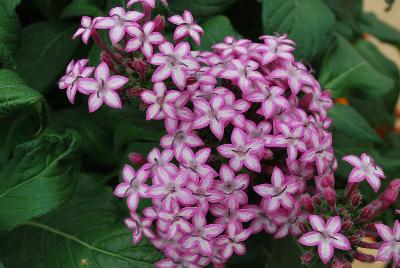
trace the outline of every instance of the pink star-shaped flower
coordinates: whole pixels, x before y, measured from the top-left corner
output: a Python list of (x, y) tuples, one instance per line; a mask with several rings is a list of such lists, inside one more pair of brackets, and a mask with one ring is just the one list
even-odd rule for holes
[(189, 43), (185, 42), (180, 43), (174, 47), (170, 42), (163, 42), (159, 47), (161, 53), (158, 53), (153, 56), (150, 61), (151, 64), (159, 66), (153, 74), (152, 78), (152, 82), (160, 82), (166, 79), (171, 76), (174, 83), (179, 89), (183, 89), (186, 84), (186, 80), (188, 75), (186, 71), (189, 70), (193, 70), (199, 67), (199, 65), (190, 55), (190, 47)]
[(115, 91), (124, 86), (129, 80), (129, 79), (123, 76), (118, 75), (114, 76), (110, 76), (109, 72), (109, 68), (107, 64), (103, 62), (99, 65), (98, 65), (95, 71), (95, 79), (91, 78), (83, 78), (78, 81), (78, 87), (90, 94), (88, 103), (89, 105), (89, 112), (93, 112), (97, 110), (104, 102), (109, 106), (115, 108), (122, 108), (121, 101), (119, 95)]
[(172, 248), (169, 248), (165, 249), (164, 254), (166, 255), (167, 259), (163, 259), (155, 263), (155, 267), (158, 268), (184, 268), (188, 267), (193, 268), (197, 268), (201, 266), (198, 263), (199, 259), (199, 255), (197, 254), (189, 253), (185, 253), (183, 254), (176, 249)]
[(160, 220), (164, 222), (166, 226), (167, 232), (167, 239), (171, 239), (175, 236), (177, 232), (190, 233), (191, 229), (190, 223), (187, 221), (192, 217), (196, 210), (197, 209), (192, 207), (180, 208), (176, 202), (171, 202), (171, 209), (167, 210), (160, 211), (158, 215)]
[(155, 7), (155, 0), (129, 0), (127, 4), (127, 7), (129, 7), (136, 3), (139, 3), (140, 2), (145, 5), (149, 6), (149, 7), (154, 9)]
[(261, 63), (264, 65), (270, 63), (275, 60), (279, 58), (282, 59), (292, 62), (294, 59), (292, 52), (294, 49), (294, 47), (286, 43), (282, 40), (281, 39), (276, 37), (277, 36), (262, 36), (261, 39), (264, 40), (265, 44), (260, 46), (256, 49), (262, 52), (262, 58)]
[(217, 174), (215, 170), (206, 164), (208, 158), (211, 152), (211, 148), (205, 148), (198, 151), (194, 154), (192, 150), (188, 147), (184, 147), (181, 152), (181, 153), (178, 157), (178, 161), (180, 162), (180, 166), (181, 170), (186, 170), (189, 174), (190, 179), (196, 181), (200, 178), (210, 177), (214, 178)]
[(141, 219), (137, 214), (132, 212), (130, 218), (126, 219), (124, 221), (126, 225), (132, 232), (133, 244), (138, 244), (141, 240), (144, 234), (147, 238), (152, 238), (155, 236), (151, 229), (152, 221), (148, 219), (145, 218)]
[(127, 43), (125, 49), (128, 52), (137, 51), (140, 47), (144, 57), (151, 58), (153, 54), (153, 45), (159, 45), (164, 42), (164, 38), (161, 33), (156, 32), (152, 32), (154, 31), (155, 23), (152, 21), (148, 21), (150, 22), (145, 23), (142, 28), (139, 25), (135, 26), (130, 26), (126, 29), (129, 35), (133, 37)]
[(227, 144), (221, 145), (217, 147), (218, 152), (223, 156), (227, 158), (230, 158), (229, 165), (236, 171), (240, 170), (243, 166), (243, 164), (250, 170), (257, 172), (261, 172), (261, 168), (260, 161), (257, 156), (258, 152), (264, 149), (264, 142), (259, 139), (250, 139), (244, 131), (236, 127), (231, 134), (231, 138), (232, 144)]
[(81, 20), (81, 26), (74, 34), (72, 38), (74, 39), (78, 37), (78, 36), (82, 36), (82, 39), (85, 44), (87, 44), (90, 37), (94, 30), (96, 23), (97, 22), (99, 18), (96, 18), (92, 20), (92, 18), (87, 16), (83, 16)]
[(221, 51), (222, 56), (225, 57), (233, 55), (239, 55), (246, 54), (247, 52), (247, 47), (251, 41), (246, 39), (242, 39), (238, 40), (234, 37), (232, 36), (228, 36), (224, 38), (224, 42), (213, 45), (213, 48), (217, 50), (217, 51)]
[(311, 142), (313, 147), (308, 150), (304, 152), (299, 161), (303, 161), (307, 163), (316, 162), (317, 170), (320, 175), (324, 173), (330, 163), (332, 163), (334, 158), (332, 146), (332, 134), (318, 134), (317, 132), (313, 132), (310, 134), (311, 138)]
[(181, 93), (175, 90), (167, 90), (165, 84), (161, 82), (155, 83), (153, 87), (153, 91), (146, 90), (141, 93), (141, 97), (144, 102), (151, 105), (147, 109), (146, 120), (156, 119), (162, 119), (166, 116), (172, 118), (177, 118), (176, 110), (174, 104), (175, 101), (180, 97)]
[(141, 167), (149, 171), (150, 169), (154, 176), (152, 181), (159, 182), (159, 180), (158, 179), (163, 177), (165, 173), (174, 174), (178, 172), (178, 168), (172, 163), (169, 162), (173, 159), (174, 155), (173, 151), (169, 149), (166, 149), (161, 152), (158, 148), (154, 148), (148, 153), (147, 158), (148, 163), (147, 163)]
[(66, 74), (60, 79), (59, 84), (59, 89), (66, 89), (67, 97), (69, 101), (73, 104), (74, 103), (77, 90), (84, 94), (87, 94), (87, 92), (81, 89), (78, 85), (78, 81), (83, 78), (86, 78), (90, 76), (95, 69), (92, 67), (85, 67), (88, 61), (87, 59), (83, 59), (75, 62), (72, 60), (67, 67)]
[(260, 81), (264, 81), (264, 77), (256, 70), (259, 66), (257, 62), (248, 59), (244, 59), (238, 60), (239, 59), (234, 59), (231, 66), (232, 68), (225, 71), (221, 73), (220, 77), (232, 80), (236, 82), (241, 90), (245, 94), (249, 92), (253, 81), (257, 80)]
[(150, 187), (146, 193), (149, 198), (156, 199), (160, 199), (167, 209), (171, 209), (171, 203), (178, 201), (182, 204), (187, 205), (195, 204), (196, 200), (191, 191), (185, 187), (188, 180), (188, 176), (187, 172), (181, 172), (170, 175), (167, 173), (163, 174), (163, 176), (159, 178), (160, 184), (154, 184)]
[(144, 15), (143, 13), (136, 11), (131, 11), (125, 12), (124, 8), (120, 7), (115, 7), (110, 10), (110, 17), (105, 17), (98, 20), (95, 25), (95, 28), (102, 29), (110, 29), (109, 35), (111, 40), (112, 44), (118, 43), (124, 36), (126, 32), (126, 28), (129, 26), (133, 26), (137, 25), (136, 21), (140, 20)]
[(229, 223), (227, 229), (227, 235), (224, 235), (218, 238), (215, 243), (218, 247), (219, 246), (223, 247), (222, 256), (225, 260), (232, 256), (233, 252), (239, 255), (244, 255), (246, 252), (246, 248), (243, 242), (251, 235), (252, 231), (251, 229), (247, 229), (243, 230), (239, 225), (233, 223)]
[(275, 167), (272, 174), (271, 180), (271, 184), (262, 184), (252, 187), (258, 194), (264, 198), (266, 203), (268, 204), (267, 209), (268, 212), (272, 212), (277, 210), (281, 206), (287, 209), (293, 208), (295, 201), (292, 195), (298, 191), (299, 187), (298, 183), (293, 181), (287, 180), (282, 171), (277, 167)]
[(360, 158), (356, 156), (352, 155), (344, 156), (343, 160), (354, 166), (354, 167), (349, 176), (349, 183), (357, 183), (362, 181), (366, 179), (376, 193), (379, 189), (381, 184), (381, 178), (386, 178), (381, 168), (375, 164), (374, 160), (369, 156), (367, 154), (363, 153)]
[(388, 262), (393, 257), (394, 266), (400, 265), (400, 223), (397, 219), (392, 230), (389, 226), (382, 224), (375, 224), (377, 230), (379, 234), (383, 240), (383, 242), (380, 247), (377, 255), (376, 260)]
[(186, 187), (191, 190), (193, 194), (197, 200), (197, 207), (201, 209), (206, 214), (209, 208), (209, 203), (217, 203), (222, 201), (225, 199), (225, 195), (214, 187), (214, 181), (213, 176), (207, 176), (202, 178), (198, 181), (189, 181)]
[(306, 246), (318, 246), (318, 253), (320, 257), (324, 264), (326, 264), (330, 261), (333, 256), (334, 252), (334, 248), (345, 250), (350, 250), (351, 246), (348, 240), (344, 235), (339, 233), (342, 225), (341, 220), (338, 216), (330, 218), (325, 224), (323, 219), (316, 215), (310, 215), (309, 218), (310, 223), (314, 231), (309, 232), (305, 234), (299, 239), (299, 243), (300, 243)]
[(195, 113), (197, 117), (194, 121), (193, 126), (196, 129), (200, 129), (204, 128), (209, 125), (212, 132), (218, 139), (222, 139), (226, 122), (232, 119), (235, 114), (233, 110), (229, 108), (224, 107), (224, 101), (222, 96), (213, 96), (209, 102), (202, 100), (198, 100), (194, 101)]
[(177, 15), (172, 16), (168, 18), (168, 21), (179, 26), (175, 29), (174, 36), (174, 40), (180, 40), (183, 38), (188, 35), (199, 45), (200, 45), (200, 34), (204, 34), (204, 32), (202, 28), (198, 25), (196, 23), (194, 20), (192, 14), (188, 11), (186, 9), (183, 13), (183, 16)]
[(262, 103), (260, 110), (261, 114), (265, 117), (265, 119), (271, 118), (278, 109), (282, 109), (286, 110), (289, 109), (289, 103), (286, 98), (282, 96), (284, 94), (285, 90), (279, 87), (275, 86), (268, 89), (265, 85), (259, 84), (259, 90), (254, 91), (245, 96), (248, 101), (259, 103), (258, 102)]
[(208, 256), (212, 254), (213, 248), (213, 243), (214, 238), (224, 231), (225, 227), (219, 224), (206, 224), (206, 219), (203, 213), (199, 209), (194, 215), (192, 219), (193, 226), (192, 229), (192, 233), (188, 236), (183, 239), (183, 248), (189, 249), (198, 248), (201, 254)]
[(142, 168), (136, 173), (134, 169), (129, 164), (125, 164), (123, 168), (122, 175), (124, 182), (120, 183), (115, 189), (114, 194), (119, 197), (127, 197), (127, 203), (130, 210), (134, 212), (136, 211), (139, 201), (139, 197), (147, 197), (146, 192), (149, 186), (145, 183), (149, 175), (149, 172)]

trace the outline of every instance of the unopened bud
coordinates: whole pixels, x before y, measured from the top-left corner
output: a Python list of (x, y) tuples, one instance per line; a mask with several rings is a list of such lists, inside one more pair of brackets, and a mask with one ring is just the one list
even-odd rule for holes
[(356, 190), (351, 194), (350, 201), (351, 205), (354, 209), (355, 208), (361, 203), (362, 197), (360, 191)]
[(342, 230), (345, 231), (349, 230), (354, 224), (352, 220), (349, 218), (347, 218), (343, 221), (342, 226)]
[(112, 57), (107, 53), (103, 51), (102, 51), (100, 55), (100, 57), (101, 61), (107, 64), (107, 66), (111, 69), (109, 70), (115, 71), (114, 65), (112, 59)]
[(299, 223), (299, 225), (298, 225), (302, 233), (304, 233), (308, 232), (308, 229), (306, 224), (304, 223)]
[(332, 268), (350, 268), (352, 267), (351, 263), (345, 260), (340, 260), (336, 258), (333, 263)]
[(353, 253), (353, 255), (354, 259), (355, 259), (362, 262), (371, 263), (375, 262), (375, 257), (371, 255), (362, 253), (357, 251)]
[(301, 204), (308, 212), (313, 213), (314, 211), (313, 200), (308, 194), (304, 194), (301, 198), (300, 202)]
[(371, 220), (373, 218), (374, 214), (374, 208), (371, 206), (365, 206), (361, 211), (359, 215), (356, 219), (358, 221), (362, 221), (360, 222)]
[(145, 164), (146, 162), (146, 160), (140, 153), (132, 152), (128, 155), (129, 160), (134, 164)]
[(272, 151), (273, 150), (271, 150), (267, 148), (264, 150), (264, 152), (263, 159), (268, 160), (269, 160), (273, 159), (274, 155)]
[(329, 188), (327, 187), (331, 188), (333, 187), (333, 183), (332, 179), (328, 177), (324, 177), (321, 181), (321, 186), (325, 188)]
[(356, 235), (351, 235), (353, 236), (350, 236), (349, 235), (348, 240), (351, 245), (358, 244), (361, 239), (360, 236)]
[(197, 78), (194, 76), (189, 76), (187, 79), (186, 84), (189, 85), (193, 85), (198, 82)]
[(313, 259), (314, 256), (312, 252), (308, 251), (306, 252), (300, 257), (302, 264), (307, 265), (311, 263)]
[(157, 32), (162, 32), (164, 30), (165, 24), (165, 18), (163, 16), (159, 15), (157, 15), (154, 20), (154, 31)]
[(326, 188), (324, 189), (323, 190), (323, 195), (328, 204), (331, 208), (335, 208), (336, 206), (336, 191), (332, 188)]

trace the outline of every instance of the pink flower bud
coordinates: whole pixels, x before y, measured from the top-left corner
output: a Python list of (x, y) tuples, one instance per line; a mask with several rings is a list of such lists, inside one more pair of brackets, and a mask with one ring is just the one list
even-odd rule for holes
[(126, 90), (126, 94), (128, 98), (137, 98), (139, 97), (140, 99), (141, 93), (145, 90), (147, 89), (142, 88), (129, 88)]
[(165, 24), (165, 20), (164, 16), (158, 15), (157, 15), (154, 20), (155, 25), (154, 30), (156, 32), (162, 32), (164, 30)]
[(324, 188), (323, 191), (323, 195), (328, 204), (331, 208), (335, 208), (336, 206), (336, 191), (334, 189), (329, 187), (330, 188)]
[(306, 252), (300, 257), (302, 264), (306, 265), (310, 264), (314, 256), (312, 252), (308, 251)]
[(263, 159), (268, 160), (274, 159), (273, 158), (274, 154), (273, 154), (272, 150), (271, 150), (267, 148), (268, 149), (265, 149), (263, 157)]
[(347, 218), (343, 221), (342, 226), (342, 230), (345, 231), (349, 230), (354, 224), (352, 220), (349, 218)]
[(325, 188), (331, 187), (329, 188), (333, 187), (334, 184), (333, 183), (332, 179), (328, 177), (324, 177), (321, 181), (321, 186)]
[(354, 208), (358, 206), (361, 202), (362, 198), (360, 191), (356, 190), (351, 194), (350, 200), (351, 206)]
[(144, 164), (146, 163), (146, 159), (140, 154), (135, 152), (131, 152), (128, 156), (129, 160), (134, 164)]
[(196, 83), (197, 83), (198, 80), (197, 79), (195, 76), (192, 76), (188, 77), (188, 78), (186, 82), (187, 85), (192, 85)]
[(351, 245), (353, 245), (359, 243), (360, 239), (361, 240), (360, 236), (356, 235), (352, 235), (352, 236), (347, 237)]
[(313, 201), (311, 197), (307, 194), (306, 194), (302, 196), (300, 201), (302, 206), (309, 212), (311, 213), (314, 212)]
[(308, 229), (306, 224), (304, 223), (299, 223), (299, 227), (302, 233), (304, 233), (308, 232)]
[(333, 263), (332, 268), (350, 268), (352, 267), (351, 263), (345, 260), (340, 260), (336, 258)]
[(362, 262), (371, 263), (375, 262), (375, 257), (371, 255), (362, 253), (357, 251), (353, 253), (353, 255), (354, 259), (358, 260)]
[(367, 221), (372, 219), (374, 215), (374, 208), (372, 206), (368, 205), (369, 206), (364, 207), (361, 211), (359, 215), (356, 219), (356, 221), (361, 221), (359, 222)]

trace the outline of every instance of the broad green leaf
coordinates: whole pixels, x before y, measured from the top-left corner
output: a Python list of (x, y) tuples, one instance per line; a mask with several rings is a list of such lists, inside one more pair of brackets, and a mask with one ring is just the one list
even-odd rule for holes
[(4, 268), (4, 264), (3, 266), (2, 262), (0, 262), (0, 268)]
[(17, 56), (17, 70), (23, 79), (33, 88), (41, 92), (45, 92), (50, 86), (54, 86), (66, 67), (72, 56), (75, 49), (79, 42), (71, 40), (74, 30), (74, 26), (57, 23), (45, 22), (32, 24), (23, 30), (23, 39), (21, 48)]
[(94, 3), (90, 0), (75, 0), (67, 6), (65, 8), (62, 12), (61, 14), (61, 18), (67, 18), (79, 16), (90, 16), (95, 17), (99, 16), (103, 13), (99, 7)]
[(400, 31), (378, 19), (375, 14), (371, 13), (369, 13), (365, 15), (364, 14), (362, 27), (363, 31), (367, 32), (373, 35), (377, 38), (384, 42), (391, 43), (394, 45), (398, 46), (400, 49)]
[(13, 231), (8, 237), (3, 238), (0, 242), (0, 257), (7, 267), (57, 267), (61, 268), (82, 267), (150, 268), (157, 261), (161, 258), (161, 254), (145, 240), (138, 245), (133, 245), (131, 241), (131, 231), (124, 226), (123, 219), (126, 215), (121, 215), (120, 210), (115, 207), (112, 202), (115, 198), (110, 190), (103, 187), (89, 178), (80, 176), (78, 190), (72, 199), (56, 210), (42, 218), (29, 222)]
[(211, 46), (218, 42), (222, 42), (226, 36), (231, 35), (229, 36), (234, 36), (238, 38), (243, 38), (233, 27), (231, 23), (227, 17), (221, 15), (208, 19), (202, 26), (205, 33), (201, 40), (201, 44), (198, 48), (202, 50), (207, 50), (211, 49)]
[(71, 0), (30, 0), (41, 13), (51, 20), (54, 21), (58, 19), (61, 12), (65, 6), (71, 2)]
[(394, 81), (376, 70), (368, 61), (364, 59), (348, 41), (338, 35), (336, 40), (324, 57), (318, 80), (324, 88), (332, 90), (334, 97), (344, 97), (353, 96), (365, 99), (381, 96), (393, 89)]
[(237, 0), (184, 0), (186, 1), (178, 0), (169, 0), (168, 2), (171, 13), (175, 14), (176, 13), (183, 13), (184, 10), (189, 10), (193, 15), (197, 19), (206, 18), (220, 14)]
[(18, 17), (15, 12), (15, 8), (20, 2), (20, 0), (1, 0), (0, 3), (0, 66), (14, 67), (15, 63), (14, 58), (20, 44), (21, 38), (21, 30), (20, 23)]
[(297, 44), (295, 53), (298, 58), (303, 58), (309, 60), (323, 51), (329, 43), (335, 24), (335, 16), (327, 6), (320, 0), (262, 0), (262, 15), (264, 34), (272, 34), (276, 33), (283, 34), (287, 33), (290, 39), (294, 40)]
[(48, 135), (44, 135), (32, 141), (17, 146), (13, 156), (2, 170), (0, 174), (0, 229), (4, 229), (8, 230), (25, 222), (30, 219), (44, 214), (52, 210), (73, 196), (76, 186), (76, 173), (79, 163), (77, 160), (77, 141), (75, 136), (71, 132), (67, 132), (64, 136)]
[(382, 142), (381, 138), (380, 138), (370, 126), (366, 120), (355, 110), (351, 106), (345, 105), (336, 104), (329, 112), (330, 117), (332, 118), (333, 122), (332, 128), (337, 131), (349, 136), (356, 140), (368, 142)]
[(38, 92), (26, 86), (20, 77), (14, 71), (2, 69), (0, 72), (0, 118), (8, 117), (16, 113), (24, 112), (28, 108), (34, 106), (39, 110), (42, 104), (43, 98)]
[(301, 245), (298, 243), (296, 238), (291, 236), (281, 239), (270, 239), (267, 249), (269, 253), (268, 257), (266, 260), (265, 268), (285, 267), (286, 268), (298, 268), (300, 261), (300, 256), (304, 253)]

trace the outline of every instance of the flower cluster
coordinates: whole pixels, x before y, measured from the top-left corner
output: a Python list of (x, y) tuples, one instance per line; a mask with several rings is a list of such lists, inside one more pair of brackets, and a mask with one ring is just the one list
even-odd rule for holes
[[(329, 91), (324, 91), (304, 64), (295, 60), (292, 53), (296, 44), (285, 36), (262, 36), (260, 43), (228, 36), (220, 43), (214, 45), (212, 51), (193, 51), (188, 39), (199, 44), (203, 29), (197, 24), (189, 11), (167, 18), (175, 30), (171, 41), (163, 33), (165, 21), (161, 16), (152, 17), (155, 0), (130, 0), (127, 7), (142, 5), (142, 12), (118, 7), (111, 9), (108, 17), (82, 18), (82, 26), (73, 37), (81, 36), (85, 44), (91, 38), (102, 50), (102, 63), (95, 68), (86, 66), (87, 60), (72, 61), (59, 83), (60, 88), (67, 90), (68, 99), (73, 103), (77, 91), (89, 95), (89, 112), (95, 111), (104, 103), (110, 107), (122, 108), (121, 98), (140, 98), (142, 108), (146, 107), (146, 120), (163, 120), (166, 132), (160, 141), (160, 148), (153, 148), (145, 158), (134, 152), (129, 156), (136, 168), (126, 164), (122, 171), (123, 182), (116, 187), (114, 194), (126, 200), (132, 215), (124, 222), (131, 229), (135, 245), (145, 236), (167, 257), (157, 263), (156, 267), (194, 267), (223, 264), (234, 254), (243, 255), (247, 251), (244, 242), (249, 236), (264, 231), (279, 239), (290, 234), (300, 238), (299, 242), (307, 246), (318, 246), (318, 252), (323, 262), (328, 263), (333, 257), (335, 248), (345, 252), (357, 247), (356, 243), (341, 233), (342, 225), (351, 220), (344, 208), (337, 205), (334, 174), (337, 165), (332, 146), (332, 136), (329, 130), (331, 121), (326, 112), (334, 105)], [(344, 159), (354, 166), (346, 197), (353, 204), (358, 185), (364, 178), (378, 191), (383, 173), (368, 156), (363, 155), (361, 160), (352, 155)], [(388, 258), (391, 253), (397, 262), (398, 249), (392, 246), (398, 242), (397, 234), (388, 234), (387, 227), (376, 225), (385, 242), (382, 250), (381, 259)], [(112, 45), (110, 49), (97, 33), (97, 29), (107, 29)], [(379, 201), (382, 207), (367, 215), (371, 217), (395, 201)], [(152, 205), (141, 209), (140, 199), (150, 199)], [(364, 208), (357, 219), (360, 224), (366, 219)], [(321, 215), (332, 215), (325, 222)], [(313, 230), (307, 233), (309, 221)]]

